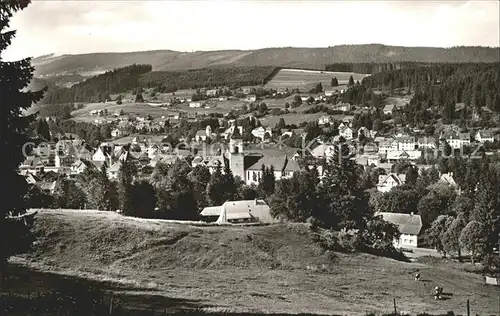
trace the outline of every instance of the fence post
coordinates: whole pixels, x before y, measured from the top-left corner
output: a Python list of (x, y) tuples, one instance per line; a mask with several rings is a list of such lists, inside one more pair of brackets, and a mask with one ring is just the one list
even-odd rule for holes
[(394, 315), (396, 316), (397, 314), (396, 300), (395, 296), (393, 299), (394, 307)]
[(470, 316), (470, 303), (468, 298), (467, 301), (467, 316)]
[(112, 292), (110, 300), (109, 315), (112, 315), (113, 311), (113, 294)]

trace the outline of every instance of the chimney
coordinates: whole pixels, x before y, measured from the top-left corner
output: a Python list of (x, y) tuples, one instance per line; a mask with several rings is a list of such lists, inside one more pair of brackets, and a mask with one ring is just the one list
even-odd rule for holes
[(413, 216), (414, 214), (414, 212), (411, 212), (410, 215)]
[(257, 205), (257, 201), (258, 201), (256, 197), (254, 200), (254, 205), (256, 206)]

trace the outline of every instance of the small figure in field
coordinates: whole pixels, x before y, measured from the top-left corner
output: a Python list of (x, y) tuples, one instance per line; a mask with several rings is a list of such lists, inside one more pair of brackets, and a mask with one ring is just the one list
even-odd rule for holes
[(415, 281), (419, 281), (420, 279), (420, 274), (418, 271), (415, 276)]
[(442, 296), (443, 289), (442, 287), (436, 286), (434, 292), (434, 293), (435, 300), (439, 300), (442, 298), (441, 294)]

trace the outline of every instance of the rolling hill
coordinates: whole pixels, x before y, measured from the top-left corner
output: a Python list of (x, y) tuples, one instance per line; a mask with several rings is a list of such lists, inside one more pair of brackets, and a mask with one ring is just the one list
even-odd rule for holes
[[(153, 295), (192, 300), (224, 311), (266, 313), (298, 313), (302, 312), (324, 314), (365, 315), (369, 312), (378, 313), (391, 312), (395, 295), (401, 312), (414, 314), (426, 312), (441, 313), (451, 310), (461, 314), (466, 300), (470, 299), (473, 314), (490, 315), (497, 309), (496, 288), (485, 286), (483, 276), (466, 272), (459, 268), (451, 269), (447, 266), (403, 262), (365, 254), (348, 254), (325, 252), (314, 240), (313, 233), (307, 224), (283, 224), (251, 227), (206, 225), (159, 220), (148, 220), (122, 216), (113, 212), (56, 210), (40, 210), (35, 221), (35, 230), (38, 237), (32, 253), (13, 259), (29, 267), (100, 281), (114, 281), (134, 288), (146, 298)], [(442, 285), (451, 298), (436, 302), (430, 293), (436, 284)], [(413, 275), (419, 268), (423, 282), (414, 282)]]
[(278, 67), (324, 69), (326, 64), (346, 62), (360, 63), (365, 62), (396, 62), (409, 61), (432, 62), (497, 62), (500, 58), (500, 49), (487, 47), (458, 47), (446, 48), (389, 46), (378, 44), (369, 44), (365, 45), (343, 45), (326, 48), (269, 48), (254, 50), (233, 50), (182, 52), (167, 50), (119, 53), (98, 53), (56, 56), (48, 55), (35, 58), (31, 62), (36, 68), (35, 76), (39, 77), (52, 76), (67, 74), (78, 74), (84, 76), (89, 76), (132, 64), (152, 64), (153, 70), (172, 71), (210, 67), (239, 66), (274, 66)]

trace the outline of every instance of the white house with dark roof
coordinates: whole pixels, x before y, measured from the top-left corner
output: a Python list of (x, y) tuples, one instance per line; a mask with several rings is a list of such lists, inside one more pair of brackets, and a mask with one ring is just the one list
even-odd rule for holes
[(418, 150), (398, 150), (396, 151), (391, 151), (387, 152), (386, 159), (388, 161), (394, 163), (405, 160), (412, 160), (412, 161), (420, 159), (422, 155), (422, 152)]
[(338, 131), (339, 129), (339, 136), (342, 136), (344, 139), (349, 140), (353, 139), (353, 131), (351, 127), (345, 124), (341, 123), (339, 126)]
[(475, 138), (478, 142), (482, 143), (489, 142), (494, 142), (494, 139), (493, 134), (491, 131), (484, 129), (485, 130), (480, 130), (476, 132)]
[(320, 144), (312, 150), (311, 149), (311, 153), (313, 157), (318, 159), (323, 158), (329, 158), (333, 156), (334, 152), (334, 145), (330, 144)]
[(266, 138), (266, 134), (268, 134), (268, 138), (272, 136), (272, 129), (270, 128), (265, 129), (264, 127), (260, 126), (261, 127), (254, 128), (251, 132), (251, 134), (255, 137), (260, 139), (263, 140)]
[(445, 140), (450, 146), (451, 148), (455, 149), (459, 149), (466, 145), (470, 145), (470, 134), (468, 133), (462, 133), (458, 132), (460, 133), (446, 133), (442, 135), (441, 139)]
[(412, 136), (402, 135), (404, 136), (397, 137), (396, 140), (398, 144), (398, 150), (402, 151), (406, 151), (415, 150), (416, 146), (415, 138)]
[(260, 199), (253, 199), (255, 200), (227, 201), (222, 206), (213, 206), (204, 208), (200, 215), (208, 222), (215, 222), (219, 224), (257, 223), (278, 223), (280, 219), (276, 219), (271, 216), (269, 207), (265, 201)]
[(417, 145), (419, 149), (422, 148), (435, 149), (436, 147), (436, 139), (433, 137), (421, 137), (423, 138), (418, 138)]
[(394, 188), (394, 187), (399, 186), (404, 184), (406, 180), (406, 175), (404, 174), (399, 174), (391, 173), (387, 175), (379, 175), (378, 183), (377, 186), (377, 190), (380, 192), (388, 192)]
[(380, 140), (378, 143), (378, 153), (381, 154), (386, 154), (389, 152), (398, 150), (398, 142), (395, 140), (391, 138), (386, 138), (388, 139)]
[(273, 167), (275, 179), (279, 180), (283, 178), (291, 178), (295, 172), (300, 172), (300, 168), (296, 161), (290, 159), (286, 156), (275, 157), (273, 156), (264, 156), (251, 166), (245, 170), (245, 181), (246, 185), (259, 184), (262, 179), (262, 168), (263, 164), (267, 169)]
[(381, 217), (386, 221), (396, 225), (398, 228), (401, 234), (399, 238), (394, 240), (394, 246), (397, 248), (416, 248), (418, 245), (418, 236), (422, 228), (422, 221), (420, 215), (399, 213), (378, 212), (374, 214)]

